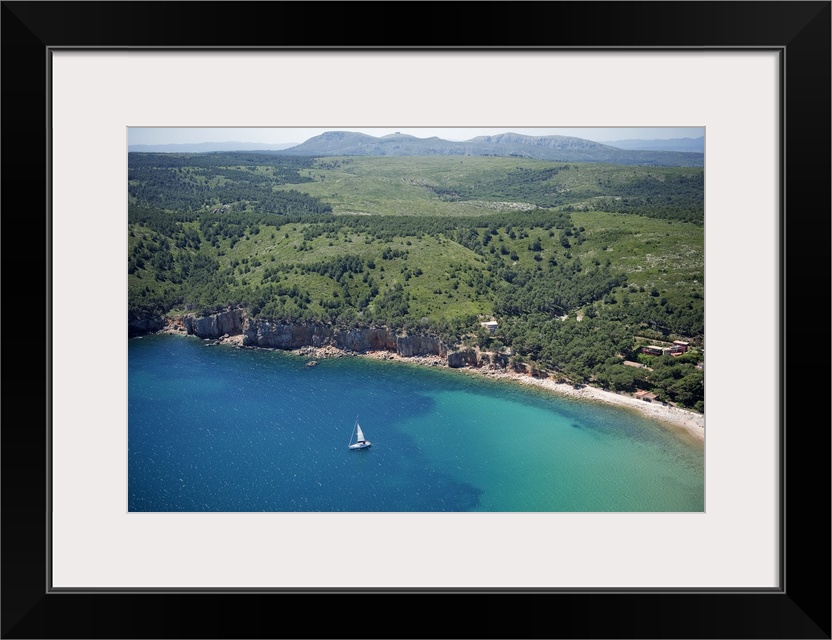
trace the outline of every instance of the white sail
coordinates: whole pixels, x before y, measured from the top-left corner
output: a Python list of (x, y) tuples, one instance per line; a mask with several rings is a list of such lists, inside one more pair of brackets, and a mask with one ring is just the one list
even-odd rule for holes
[(360, 426), (357, 422), (356, 425), (357, 438), (358, 442), (366, 440)]

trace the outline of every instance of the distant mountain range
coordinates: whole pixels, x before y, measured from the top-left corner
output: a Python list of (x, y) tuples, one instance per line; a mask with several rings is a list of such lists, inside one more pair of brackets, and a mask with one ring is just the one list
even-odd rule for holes
[(645, 150), (674, 151), (704, 153), (704, 136), (696, 138), (687, 138), (657, 139), (649, 140), (631, 139), (605, 142), (605, 144), (622, 149), (633, 150)]
[[(476, 137), (463, 142), (443, 140), (437, 137), (421, 138), (399, 133), (376, 137), (361, 133), (341, 131), (330, 131), (293, 146), (268, 145), (253, 143), (204, 143), (197, 145), (131, 145), (128, 151), (161, 152), (259, 151), (291, 155), (342, 156), (498, 156), (569, 162), (595, 162), (640, 165), (683, 166), (704, 166), (704, 142), (701, 151), (671, 149), (671, 141), (622, 141), (604, 144), (576, 137), (560, 136), (530, 136), (513, 133)], [(629, 148), (615, 145), (630, 145), (636, 142), (653, 145), (653, 149)], [(665, 148), (657, 148), (666, 143)]]
[(623, 149), (580, 138), (564, 136), (530, 136), (513, 133), (507, 133), (491, 136), (479, 136), (463, 142), (454, 142), (435, 137), (425, 139), (399, 133), (376, 137), (361, 133), (332, 131), (314, 137), (299, 145), (283, 150), (280, 154), (334, 156), (360, 155), (365, 156), (430, 156), (434, 155), (467, 156), (501, 156), (571, 162), (601, 162), (623, 164), (677, 166), (704, 166), (704, 154), (690, 152)]

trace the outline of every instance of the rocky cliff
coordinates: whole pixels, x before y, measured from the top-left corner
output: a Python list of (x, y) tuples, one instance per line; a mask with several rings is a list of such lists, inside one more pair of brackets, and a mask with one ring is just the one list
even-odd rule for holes
[(246, 317), (244, 309), (233, 309), (228, 311), (204, 317), (199, 317), (187, 315), (182, 318), (182, 323), (189, 335), (195, 335), (201, 338), (218, 338), (224, 335), (234, 335), (242, 333)]
[(128, 336), (133, 337), (155, 332), (163, 329), (165, 325), (164, 321), (161, 317), (155, 316), (148, 316), (136, 314), (128, 314)]
[(478, 366), (478, 360), (477, 353), (472, 349), (465, 349), (448, 354), (447, 365), (452, 368), (460, 368), (466, 366)]
[(203, 317), (187, 315), (172, 323), (183, 328), (186, 333), (205, 339), (213, 339), (225, 336), (242, 335), (242, 345), (247, 346), (264, 347), (290, 350), (310, 346), (316, 347), (333, 346), (340, 349), (358, 352), (377, 351), (391, 351), (403, 357), (428, 356), (447, 357), (448, 351), (446, 346), (437, 336), (417, 334), (399, 334), (386, 327), (343, 328), (321, 323), (299, 323), (271, 322), (264, 320), (247, 318), (244, 310), (237, 309)]
[(341, 328), (324, 324), (302, 323), (277, 323), (260, 320), (249, 320), (245, 326), (243, 344), (247, 346), (269, 347), (283, 349), (295, 349), (307, 346), (320, 347), (330, 345), (341, 349), (359, 352), (383, 350), (392, 351), (404, 357), (435, 355), (444, 357), (447, 353), (447, 348), (438, 337), (426, 335), (397, 335), (393, 330), (383, 327)]

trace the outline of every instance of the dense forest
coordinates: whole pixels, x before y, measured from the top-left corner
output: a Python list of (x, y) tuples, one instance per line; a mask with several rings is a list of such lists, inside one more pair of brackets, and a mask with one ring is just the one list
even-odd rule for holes
[[(252, 152), (196, 154), (129, 154), (128, 193), (128, 246), (129, 320), (186, 313), (207, 314), (242, 306), (251, 318), (357, 326), (382, 325), (405, 331), (436, 334), (453, 348), (475, 347), (505, 366), (623, 391), (650, 389), (662, 399), (703, 411), (704, 269), (704, 175), (701, 168), (628, 167), (497, 158), (316, 158)], [(688, 341), (695, 349), (679, 357), (644, 355), (641, 345)], [(493, 318), (499, 329), (492, 334), (479, 324)]]
[(322, 202), (296, 191), (274, 191), (273, 185), (301, 184), (312, 179), (300, 175), (299, 171), (310, 166), (312, 158), (274, 158), (267, 154), (237, 153), (180, 154), (129, 154), (128, 191), (130, 200), (161, 208), (182, 212), (199, 211), (232, 203), (235, 211), (251, 209), (267, 213), (280, 214), (313, 212), (318, 213), (330, 212), (331, 208)]

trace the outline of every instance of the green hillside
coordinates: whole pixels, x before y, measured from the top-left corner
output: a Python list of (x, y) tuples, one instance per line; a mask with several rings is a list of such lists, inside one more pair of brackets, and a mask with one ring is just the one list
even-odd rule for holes
[[(703, 408), (702, 372), (694, 366), (701, 361), (704, 333), (704, 194), (702, 169), (581, 164), (482, 157), (382, 158), (378, 157), (310, 158), (239, 152), (208, 154), (130, 154), (128, 271), (130, 319), (187, 312), (203, 314), (241, 305), (254, 317), (303, 322), (315, 321), (357, 326), (375, 324), (440, 335), (451, 346), (471, 345), (510, 360), (511, 366), (622, 390), (649, 388), (682, 405)], [(701, 349), (696, 355), (654, 357), (637, 353), (644, 341), (669, 341), (682, 339)], [(496, 334), (488, 334), (479, 323), (494, 317), (500, 325)], [(624, 366), (624, 360), (644, 362), (650, 369)]]

